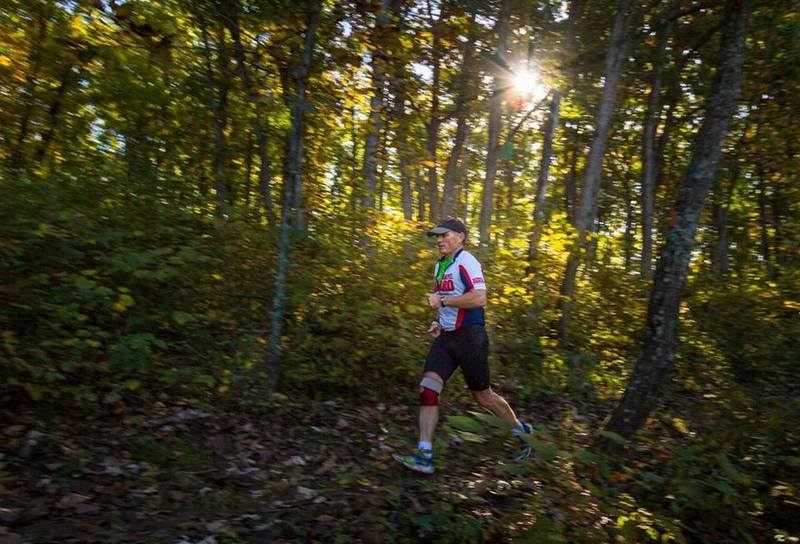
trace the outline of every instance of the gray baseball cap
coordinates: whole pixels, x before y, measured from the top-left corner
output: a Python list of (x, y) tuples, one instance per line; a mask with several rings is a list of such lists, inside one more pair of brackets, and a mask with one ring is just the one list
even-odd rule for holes
[(463, 222), (456, 218), (449, 217), (442, 220), (433, 228), (426, 232), (428, 237), (433, 236), (451, 231), (462, 233), (466, 235), (467, 230)]

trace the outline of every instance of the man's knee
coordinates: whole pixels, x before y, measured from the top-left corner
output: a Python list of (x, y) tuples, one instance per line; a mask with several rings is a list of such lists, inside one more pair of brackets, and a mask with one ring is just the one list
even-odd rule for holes
[(443, 380), (435, 372), (426, 372), (423, 377), (420, 383), (420, 406), (437, 406), (439, 396), (443, 388)]

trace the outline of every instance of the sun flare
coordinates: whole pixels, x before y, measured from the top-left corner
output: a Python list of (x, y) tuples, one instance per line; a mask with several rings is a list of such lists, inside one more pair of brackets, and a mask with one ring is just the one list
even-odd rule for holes
[(541, 83), (541, 79), (537, 73), (529, 70), (520, 70), (514, 74), (512, 82), (513, 88), (519, 95), (530, 98), (537, 99), (546, 93), (546, 89)]

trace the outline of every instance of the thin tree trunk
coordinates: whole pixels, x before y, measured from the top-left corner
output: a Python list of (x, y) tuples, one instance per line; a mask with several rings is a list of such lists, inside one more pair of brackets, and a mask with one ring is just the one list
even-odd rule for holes
[(571, 308), (575, 295), (577, 271), (581, 263), (583, 255), (588, 248), (588, 235), (592, 232), (596, 218), (596, 210), (600, 185), (603, 159), (607, 145), (608, 135), (615, 103), (616, 93), (625, 59), (629, 35), (627, 27), (630, 16), (631, 0), (621, 0), (607, 50), (604, 89), (598, 112), (595, 134), (589, 151), (584, 182), (581, 193), (580, 207), (575, 215), (575, 227), (577, 232), (576, 247), (569, 255), (561, 290), (559, 335), (562, 343), (567, 343), (571, 317)]
[(355, 106), (352, 106), (350, 111), (351, 127), (351, 136), (352, 148), (350, 160), (351, 164), (350, 174), (350, 188), (351, 186), (350, 201), (351, 225), (352, 236), (356, 237), (357, 222), (357, 204), (361, 195), (361, 189), (358, 180), (358, 131), (357, 129), (358, 125)]
[(37, 33), (35, 38), (31, 40), (30, 51), (28, 56), (29, 68), (25, 75), (26, 83), (24, 87), (25, 100), (21, 100), (25, 105), (20, 118), (20, 125), (13, 149), (9, 156), (11, 169), (16, 170), (24, 166), (26, 160), (25, 145), (28, 135), (30, 122), (35, 106), (36, 82), (43, 59), (42, 53), (48, 33), (48, 24), (51, 11), (51, 7), (43, 4), (40, 8), (39, 17), (37, 21)]
[(774, 259), (773, 278), (777, 278), (781, 271), (781, 266), (784, 261), (783, 253), (781, 249), (783, 233), (781, 211), (783, 203), (780, 178), (775, 178), (772, 187), (772, 197), (770, 201), (771, 221), (774, 233), (773, 238), (773, 251)]
[[(713, 215), (717, 233), (717, 240), (712, 255), (712, 275), (717, 278), (728, 273), (728, 246), (727, 225), (728, 209), (721, 200), (723, 199), (721, 195), (722, 191), (719, 187), (713, 197)], [(734, 183), (732, 179), (731, 184)]]
[(576, 185), (578, 172), (577, 171), (577, 165), (579, 153), (578, 146), (576, 142), (576, 147), (571, 150), (571, 157), (569, 161), (570, 167), (569, 174), (565, 177), (564, 184), (565, 207), (567, 219), (571, 224), (574, 224), (577, 207), (577, 189)]
[[(474, 55), (476, 36), (471, 29), (464, 48), (461, 71), (460, 70), (458, 92), (454, 106), (454, 111), (457, 122), (453, 147), (448, 158), (444, 179), (444, 183), (440, 214), (444, 218), (452, 213), (455, 203), (455, 187), (456, 179), (459, 169), (459, 163), (469, 130), (467, 123), (467, 103), (472, 98), (473, 79), (472, 68), (474, 61)], [(474, 23), (474, 12), (471, 17), (471, 23)]]
[(413, 198), (411, 184), (411, 171), (407, 138), (408, 138), (408, 123), (405, 117), (405, 107), (406, 91), (403, 74), (392, 80), (393, 93), (395, 97), (395, 105), (394, 116), (396, 120), (395, 139), (395, 146), (397, 150), (398, 158), (398, 166), (401, 188), (401, 195), (404, 218), (407, 221), (412, 220), (413, 206)]
[[(549, 181), (549, 170), (553, 153), (553, 144), (560, 117), (561, 90), (553, 89), (548, 119), (545, 125), (542, 154), (539, 166), (533, 216), (534, 223), (529, 242), (527, 274), (535, 274), (538, 259), (539, 245), (548, 214), (547, 197), (547, 192)], [(580, 0), (571, 0), (569, 8), (569, 14), (564, 31), (566, 48), (569, 54), (571, 64), (576, 48), (574, 34), (574, 22), (577, 17), (580, 6)], [(566, 210), (569, 217), (575, 207), (576, 195), (575, 186), (577, 166), (577, 148), (573, 151), (570, 163), (570, 172), (565, 181)], [(571, 80), (575, 77), (574, 70), (567, 70)]]
[(625, 209), (626, 215), (624, 239), (624, 267), (626, 272), (630, 272), (631, 268), (634, 236), (633, 229), (633, 198), (630, 181), (628, 178), (628, 171), (622, 177), (623, 188), (625, 196)]
[(214, 184), (216, 191), (216, 213), (218, 217), (224, 216), (226, 207), (225, 200), (227, 149), (227, 144), (225, 136), (225, 127), (227, 123), (227, 103), (228, 87), (226, 81), (225, 72), (228, 60), (227, 55), (227, 48), (224, 42), (224, 31), (219, 31), (218, 62), (219, 77), (215, 77), (211, 57), (211, 50), (206, 22), (202, 15), (197, 16), (203, 39), (203, 50), (206, 66), (206, 75), (210, 86), (217, 89), (217, 95), (211, 101), (210, 106), (214, 130), (215, 149), (213, 165), (214, 177)]
[(682, 54), (676, 65), (672, 70), (673, 76), (668, 86), (665, 94), (666, 102), (666, 109), (662, 131), (657, 140), (655, 155), (655, 174), (654, 193), (665, 184), (664, 176), (666, 150), (676, 123), (676, 112), (682, 93), (680, 84), (682, 80), (681, 75), (686, 65), (696, 52), (710, 40), (719, 29), (719, 26), (713, 26), (696, 40), (690, 49)]
[(253, 134), (251, 130), (248, 134), (248, 138), (245, 159), (245, 176), (243, 212), (243, 216), (245, 220), (248, 220), (250, 216), (250, 211), (252, 187), (252, 183), (253, 143)]
[(538, 250), (545, 222), (546, 197), (549, 180), (549, 170), (553, 152), (553, 143), (559, 120), (561, 92), (554, 90), (552, 96), (548, 118), (544, 128), (544, 138), (542, 152), (537, 180), (536, 192), (533, 217), (534, 223), (530, 238), (528, 259), (529, 267), (529, 273), (534, 271), (538, 257)]
[(316, 31), (320, 18), (321, 0), (312, 0), (309, 6), (309, 10), (303, 48), (300, 58), (292, 71), (293, 88), (286, 93), (291, 110), (291, 127), (287, 137), (287, 149), (284, 172), (284, 186), (276, 262), (276, 273), (273, 300), (270, 316), (270, 334), (267, 348), (266, 365), (269, 389), (274, 390), (279, 383), (281, 367), (282, 343), (282, 335), (286, 298), (286, 280), (289, 263), (289, 252), (292, 209), (295, 200), (293, 192), (301, 190), (301, 175), (306, 104), (306, 89), (315, 41)]
[[(489, 234), (493, 213), (494, 187), (500, 150), (500, 138), (502, 127), (502, 107), (505, 85), (502, 80), (503, 75), (500, 67), (495, 67), (494, 88), (490, 103), (488, 126), (488, 142), (485, 174), (481, 199), (481, 207), (479, 217), (479, 248), (485, 249), (489, 241)], [(504, 60), (507, 53), (508, 21), (510, 6), (510, 0), (501, 0), (501, 4), (497, 24), (498, 42), (496, 50), (497, 57)]]
[(247, 100), (253, 101), (252, 107), (253, 111), (250, 122), (252, 130), (256, 137), (260, 165), (259, 176), (259, 190), (261, 197), (261, 203), (265, 211), (269, 225), (273, 225), (275, 220), (272, 203), (271, 188), (272, 171), (267, 151), (266, 137), (261, 124), (261, 118), (258, 103), (259, 97), (248, 71), (238, 18), (241, 9), (238, 0), (226, 0), (224, 9), (223, 20), (229, 31), (233, 40), (238, 72), (243, 84)]
[[(378, 207), (379, 211), (384, 211), (385, 180), (388, 168), (388, 152), (385, 147), (378, 155), (378, 187), (377, 191), (378, 195)], [(388, 118), (387, 121), (384, 125), (383, 132), (382, 141), (388, 141), (389, 126), (390, 124)]]
[(760, 246), (761, 256), (766, 268), (768, 277), (772, 278), (774, 274), (773, 270), (768, 227), (769, 221), (767, 214), (766, 177), (767, 175), (761, 159), (758, 159), (757, 172), (758, 182), (757, 186), (758, 190), (758, 207), (759, 211), (758, 218), (760, 237)]
[(57, 130), (60, 114), (63, 107), (64, 98), (69, 87), (73, 79), (73, 74), (74, 64), (69, 63), (65, 68), (61, 76), (59, 86), (56, 92), (56, 96), (48, 109), (48, 117), (49, 121), (47, 130), (41, 137), (41, 143), (35, 155), (35, 161), (39, 163), (44, 160), (48, 150)]
[[(505, 205), (505, 217), (507, 226), (504, 232), (504, 245), (508, 250), (511, 246), (511, 242), (516, 235), (516, 229), (515, 227), (517, 220), (514, 215), (514, 204), (516, 196), (516, 183), (518, 171), (517, 164), (514, 159), (512, 150), (512, 156), (504, 161), (504, 178), (503, 180), (506, 192)], [(524, 137), (521, 146), (521, 150), (528, 147), (527, 137)]]
[(366, 208), (374, 208), (376, 199), (376, 182), (378, 174), (378, 151), (383, 123), (383, 99), (386, 83), (386, 73), (387, 55), (383, 48), (387, 45), (384, 42), (385, 28), (389, 21), (391, 10), (391, 0), (381, 0), (373, 32), (373, 45), (371, 62), (372, 84), (372, 96), (370, 102), (370, 112), (365, 140), (362, 173), (366, 189), (362, 204)]
[(434, 21), (431, 14), (430, 0), (428, 4), (429, 18), (432, 26), (431, 30), (433, 39), (432, 48), (432, 59), (433, 63), (432, 72), (433, 79), (431, 92), (432, 96), (430, 120), (427, 127), (427, 139), (426, 148), (428, 157), (427, 162), (427, 191), (428, 219), (435, 221), (439, 208), (437, 157), (439, 133), (439, 129), (443, 119), (440, 107), (441, 53), (441, 42), (439, 34), (439, 25), (443, 16), (440, 12), (439, 21)]
[(421, 173), (417, 172), (415, 175), (415, 184), (417, 195), (417, 220), (421, 222), (425, 220), (426, 196), (427, 189), (425, 185), (425, 181)]
[(652, 224), (654, 208), (655, 180), (656, 175), (655, 140), (661, 106), (660, 101), (663, 64), (667, 43), (671, 28), (671, 23), (667, 23), (660, 31), (659, 43), (656, 56), (653, 62), (652, 83), (645, 116), (642, 146), (642, 176), (641, 180), (642, 202), (642, 238), (641, 271), (643, 277), (650, 278), (652, 271)]
[[(655, 407), (674, 367), (679, 311), (698, 224), (706, 196), (713, 181), (730, 120), (735, 110), (741, 85), (747, 18), (750, 6), (748, 0), (729, 0), (727, 4), (717, 71), (707, 100), (706, 115), (694, 143), (692, 157), (679, 193), (676, 206), (677, 217), (675, 225), (670, 229), (656, 269), (644, 334), (644, 345), (625, 392), (606, 426), (607, 430), (628, 438), (644, 425), (649, 415)], [(603, 447), (614, 450), (614, 443), (605, 440)]]
[(730, 178), (727, 189), (723, 191), (720, 183), (717, 197), (714, 202), (714, 218), (716, 225), (718, 237), (712, 260), (712, 274), (716, 277), (729, 274), (730, 264), (728, 233), (728, 215), (736, 186), (738, 182), (741, 170), (739, 158), (739, 154), (749, 130), (749, 122), (746, 122), (736, 149), (731, 158)]

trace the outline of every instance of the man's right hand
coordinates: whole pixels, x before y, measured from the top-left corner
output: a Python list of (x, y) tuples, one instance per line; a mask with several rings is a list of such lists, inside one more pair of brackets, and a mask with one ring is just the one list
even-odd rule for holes
[(436, 321), (433, 321), (430, 326), (427, 332), (434, 338), (438, 337), (441, 333), (442, 327), (440, 323)]

